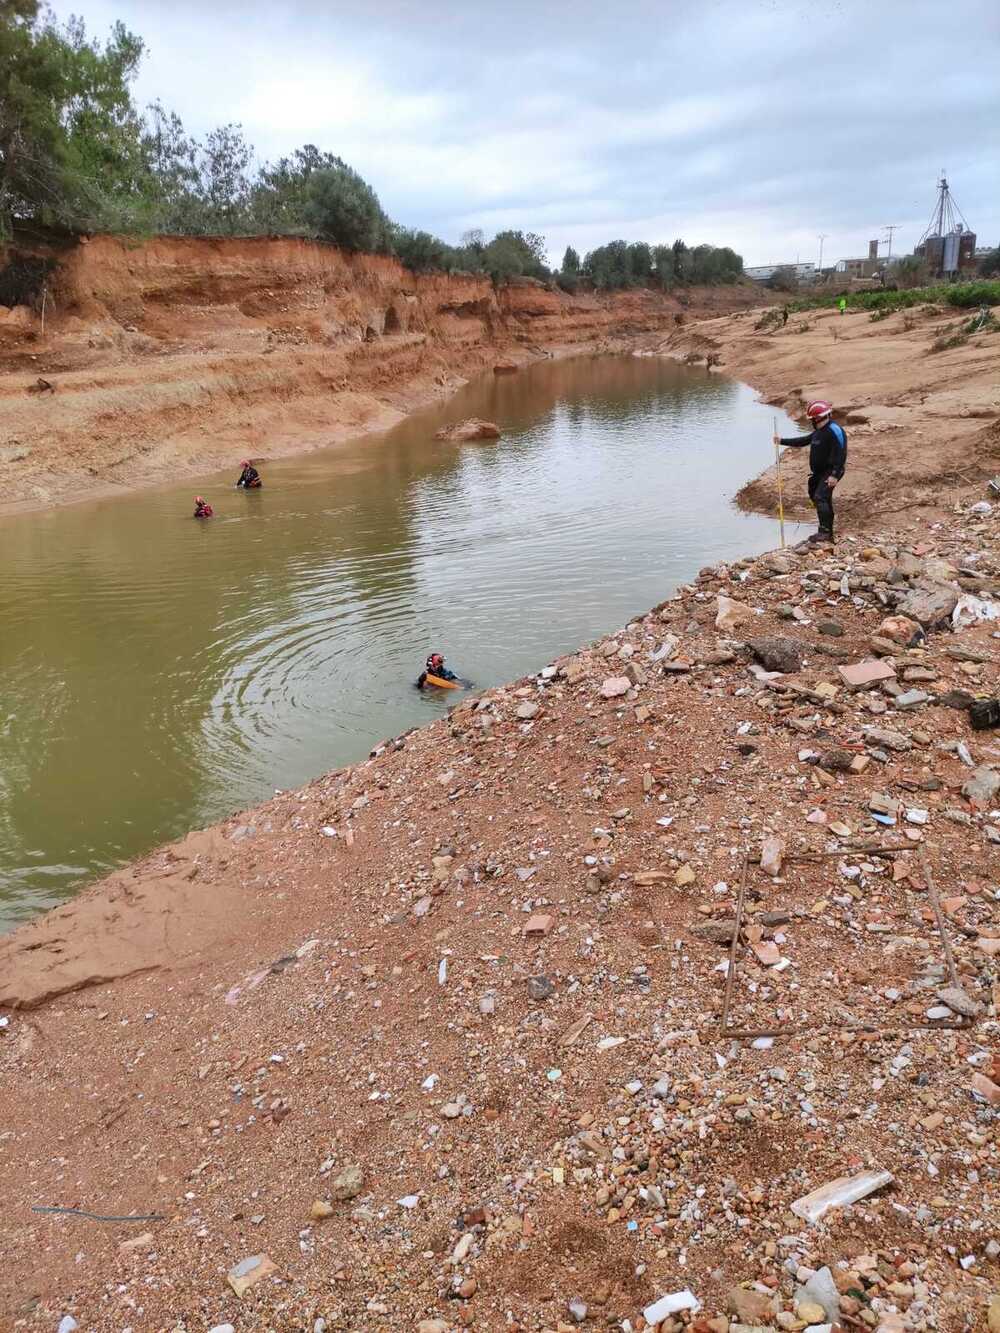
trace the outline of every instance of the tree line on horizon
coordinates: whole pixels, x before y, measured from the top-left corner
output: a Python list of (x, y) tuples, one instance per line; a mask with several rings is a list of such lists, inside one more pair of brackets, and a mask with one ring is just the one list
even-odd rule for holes
[(742, 279), (742, 258), (726, 247), (649, 244), (614, 240), (581, 257), (569, 246), (557, 271), (549, 268), (542, 235), (510, 228), (488, 239), (478, 230), (467, 232), (456, 247), (421, 229), (404, 226), (387, 217), (373, 188), (339, 156), (308, 144), (275, 161), (254, 166), (254, 150), (237, 124), (223, 124), (200, 139), (188, 134), (179, 116), (156, 102), (143, 111), (136, 107), (130, 90), (145, 50), (143, 41), (118, 21), (104, 44), (90, 37), (78, 17), (61, 24), (35, 0), (0, 0), (0, 244), (11, 237), (15, 224), (34, 223), (80, 233), (207, 235), (284, 235), (322, 238), (350, 250), (393, 255), (412, 270), (483, 273), (499, 284), (521, 276), (558, 284), (570, 293), (586, 285), (601, 290), (732, 282)]

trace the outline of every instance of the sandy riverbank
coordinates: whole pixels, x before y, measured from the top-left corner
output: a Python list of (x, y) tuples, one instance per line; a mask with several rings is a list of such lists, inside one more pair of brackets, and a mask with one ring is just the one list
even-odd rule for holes
[(43, 508), (234, 467), (248, 454), (265, 459), (309, 451), (392, 426), (410, 412), (447, 397), (474, 375), (544, 357), (631, 349), (649, 334), (662, 336), (677, 320), (760, 304), (760, 292), (748, 286), (692, 289), (676, 296), (644, 291), (572, 296), (526, 281), (496, 291), (486, 277), (413, 274), (386, 257), (346, 254), (333, 247), (296, 239), (154, 239), (139, 243), (105, 236), (60, 252), (45, 321), (25, 306), (0, 311), (0, 410), (5, 428), (0, 453), (5, 475), (0, 514)]
[[(958, 495), (982, 493), (986, 481), (1000, 472), (1000, 335), (989, 331), (975, 335), (964, 345), (935, 353), (934, 342), (969, 318), (969, 312), (924, 305), (873, 322), (868, 311), (818, 310), (792, 316), (784, 329), (758, 329), (761, 312), (751, 311), (710, 319), (677, 330), (655, 347), (681, 357), (713, 357), (719, 370), (752, 384), (765, 399), (802, 420), (804, 406), (815, 397), (832, 401), (850, 437), (850, 463), (846, 478), (836, 489), (837, 506), (849, 528), (865, 530), (909, 513), (926, 518), (944, 512)], [(805, 495), (807, 451), (783, 455), (786, 509), (797, 518), (813, 514)], [(774, 468), (768, 464), (759, 478), (741, 489), (738, 501), (748, 509), (776, 512), (777, 496)], [(770, 456), (770, 440), (757, 443), (763, 467)]]

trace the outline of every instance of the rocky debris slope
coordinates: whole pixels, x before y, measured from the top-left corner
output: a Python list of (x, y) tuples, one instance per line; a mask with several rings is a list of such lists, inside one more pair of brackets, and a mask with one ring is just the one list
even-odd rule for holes
[[(378, 747), (370, 760), (284, 795), (216, 831), (214, 843), (166, 849), (131, 870), (133, 893), (159, 878), (159, 911), (170, 921), (172, 882), (234, 907), (154, 972), (103, 985), (81, 972), (79, 989), (33, 1010), (12, 1010), (0, 1038), (0, 1117), (8, 1161), (0, 1308), (15, 1327), (51, 1329), (67, 1314), (86, 1329), (553, 1330), (949, 1330), (995, 1327), (1000, 1287), (998, 959), (1000, 732), (971, 730), (969, 699), (998, 690), (1000, 542), (996, 515), (965, 510), (907, 547), (891, 536), (705, 569), (694, 584), (608, 638), (517, 683), (461, 700), (448, 719)], [(27, 996), (48, 948), (72, 954), (73, 925), (56, 913), (7, 942), (0, 964)], [(133, 1224), (30, 1211), (35, 1204), (137, 1216)], [(106, 951), (130, 926), (127, 902), (105, 917)], [(100, 885), (73, 904), (79, 919), (102, 905)]]

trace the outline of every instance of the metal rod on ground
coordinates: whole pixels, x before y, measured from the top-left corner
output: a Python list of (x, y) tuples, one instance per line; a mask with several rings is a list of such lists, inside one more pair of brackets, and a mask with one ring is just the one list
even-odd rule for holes
[(950, 941), (947, 935), (943, 912), (931, 872), (925, 848), (921, 847), (920, 852), (920, 861), (929, 897), (930, 897), (943, 947), (951, 984), (955, 989), (962, 989), (962, 985), (957, 973)]
[(750, 848), (746, 847), (736, 908), (736, 914), (726, 977), (724, 1001), (719, 1031), (720, 1036), (727, 1036), (727, 1025), (736, 966), (736, 956), (739, 945), (739, 939), (742, 922), (746, 889), (750, 860)]
[[(780, 445), (775, 443), (776, 472), (777, 476), (778, 507), (781, 549), (786, 547), (784, 523), (783, 502), (780, 450)], [(773, 434), (778, 436), (776, 415), (773, 419)]]

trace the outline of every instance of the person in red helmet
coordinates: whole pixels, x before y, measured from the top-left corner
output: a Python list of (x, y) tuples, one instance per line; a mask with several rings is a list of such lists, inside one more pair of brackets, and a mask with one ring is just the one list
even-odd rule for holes
[(437, 652), (430, 654), (426, 660), (425, 668), (415, 683), (418, 689), (423, 689), (427, 683), (427, 679), (429, 675), (445, 681), (454, 682), (458, 680), (458, 676), (446, 667), (444, 656)]
[(198, 518), (209, 518), (214, 516), (214, 511), (211, 505), (205, 501), (202, 497), (198, 496), (195, 499), (195, 508), (193, 517)]
[(236, 488), (255, 489), (262, 487), (262, 482), (259, 473), (250, 460), (244, 460), (241, 462), (242, 472), (236, 484)]
[(812, 427), (810, 434), (791, 438), (774, 437), (775, 445), (793, 448), (809, 446), (810, 475), (808, 485), (808, 494), (817, 511), (818, 531), (809, 538), (810, 542), (834, 543), (834, 518), (833, 491), (844, 475), (847, 459), (847, 437), (842, 427), (832, 420), (833, 407), (826, 400), (816, 400), (808, 405), (806, 415)]

